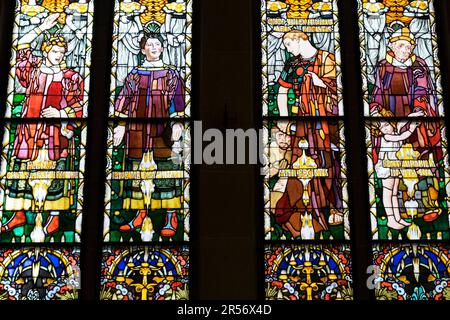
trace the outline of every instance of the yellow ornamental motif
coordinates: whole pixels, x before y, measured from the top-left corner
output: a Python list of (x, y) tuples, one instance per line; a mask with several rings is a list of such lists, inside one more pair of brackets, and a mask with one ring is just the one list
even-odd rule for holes
[(419, 158), (420, 157), (420, 153), (419, 152), (414, 150), (412, 144), (408, 143), (408, 144), (403, 145), (401, 149), (396, 153), (397, 158), (401, 160), (415, 160)]
[(406, 24), (409, 24), (412, 19), (411, 17), (408, 17), (404, 15), (404, 9), (408, 4), (409, 6), (409, 1), (407, 0), (383, 0), (383, 4), (390, 8), (389, 9), (389, 10), (386, 14), (386, 20), (388, 24), (389, 24), (394, 21), (399, 21)]
[(322, 2), (318, 2), (313, 5), (312, 8), (316, 11), (320, 12), (325, 11), (332, 11), (332, 3), (328, 1), (320, 1)]
[(159, 23), (162, 24), (165, 22), (165, 18), (164, 7), (168, 4), (168, 0), (140, 0), (141, 4), (145, 6), (146, 10), (141, 14), (140, 18), (142, 23), (145, 24), (149, 23), (154, 21)]
[(131, 13), (135, 11), (139, 11), (141, 9), (142, 5), (137, 2), (122, 2), (120, 5), (120, 10), (125, 13)]
[[(416, 170), (409, 168), (405, 168), (400, 170), (402, 175), (404, 184), (407, 186), (407, 193), (410, 198), (412, 198), (414, 194), (415, 189), (415, 185), (419, 182)], [(420, 157), (420, 153), (414, 150), (411, 144), (405, 144), (396, 154), (397, 159), (401, 160), (416, 160)]]
[(51, 12), (54, 13), (60, 13), (64, 12), (65, 7), (69, 5), (69, 0), (43, 0), (42, 5)]
[(38, 151), (38, 155), (36, 159), (31, 162), (30, 161), (27, 165), (27, 170), (54, 170), (56, 167), (56, 162), (51, 160), (50, 160), (47, 146), (44, 146), (43, 148)]
[(290, 5), (289, 6), (289, 9), (287, 13), (287, 18), (292, 19), (304, 19), (308, 18), (309, 14), (309, 13), (308, 9), (312, 6), (313, 2), (312, 0), (286, 0), (286, 4)]
[(410, 5), (412, 7), (417, 8), (424, 11), (428, 10), (428, 1), (412, 1)]
[(299, 157), (293, 165), (294, 170), (303, 170), (301, 169), (308, 170), (312, 170), (317, 168), (317, 165), (314, 160), (310, 157), (306, 156), (305, 152), (303, 152), (301, 157)]
[(151, 220), (149, 217), (145, 217), (145, 218), (143, 221), (142, 227), (141, 230), (141, 237), (142, 241), (147, 242), (153, 241), (152, 240), (154, 233), (153, 225)]
[(287, 7), (288, 6), (284, 3), (280, 1), (269, 1), (268, 6), (268, 10), (274, 12), (275, 12), (286, 9)]
[(382, 9), (382, 7), (378, 5), (374, 4), (370, 4), (366, 7), (369, 12), (375, 13), (379, 11), (379, 9)]
[(68, 10), (74, 12), (83, 13), (87, 13), (88, 11), (88, 7), (87, 0), (85, 0), (77, 3), (77, 2), (70, 4)]
[(45, 8), (36, 4), (36, 0), (22, 0), (21, 13), (32, 17), (36, 16), (41, 13), (45, 11)]
[(43, 0), (42, 5), (44, 7), (51, 13), (59, 13), (61, 14), (58, 20), (59, 24), (65, 24), (66, 18), (65, 9), (69, 4), (69, 0)]
[(328, 176), (328, 169), (319, 169), (314, 159), (306, 155), (306, 151), (309, 147), (309, 143), (305, 139), (301, 139), (298, 145), (303, 151), (301, 157), (298, 157), (296, 161), (292, 164), (293, 169), (298, 171), (297, 176), (300, 180), (303, 186), (303, 192), (302, 201), (306, 207), (310, 202), (310, 198), (308, 192), (308, 186), (311, 179), (318, 177), (324, 177)]
[(365, 0), (363, 7), (367, 12), (373, 13), (377, 13), (386, 9), (386, 6), (383, 4), (379, 2), (373, 1), (374, 0), (370, 1)]
[(420, 227), (413, 222), (409, 228), (408, 229), (407, 234), (407, 238), (410, 240), (420, 240), (422, 235), (422, 233)]
[(183, 2), (175, 2), (167, 4), (166, 8), (171, 12), (174, 12), (180, 14), (186, 12), (186, 5), (183, 0)]

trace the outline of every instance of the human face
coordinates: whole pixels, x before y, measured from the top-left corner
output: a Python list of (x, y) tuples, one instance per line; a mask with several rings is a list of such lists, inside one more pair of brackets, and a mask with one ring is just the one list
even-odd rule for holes
[(45, 52), (44, 55), (45, 56), (48, 63), (52, 66), (56, 66), (60, 65), (64, 58), (66, 50), (64, 47), (59, 47), (61, 46), (53, 45), (49, 52)]
[(290, 39), (286, 39), (285, 41), (284, 39), (284, 44), (288, 52), (296, 56), (300, 55), (301, 51), (301, 41), (303, 40)]
[(276, 141), (278, 146), (283, 150), (289, 149), (291, 144), (291, 137), (288, 135), (280, 131), (276, 135)]
[(388, 122), (384, 121), (380, 123), (380, 130), (383, 134), (384, 135), (391, 134), (395, 133), (394, 127)]
[(398, 40), (392, 44), (392, 49), (396, 59), (401, 62), (404, 62), (409, 59), (411, 55), (414, 48), (414, 46), (409, 42), (405, 40)]
[(145, 47), (142, 51), (148, 61), (155, 61), (159, 60), (161, 55), (163, 51), (162, 43), (157, 39), (148, 39), (145, 45)]

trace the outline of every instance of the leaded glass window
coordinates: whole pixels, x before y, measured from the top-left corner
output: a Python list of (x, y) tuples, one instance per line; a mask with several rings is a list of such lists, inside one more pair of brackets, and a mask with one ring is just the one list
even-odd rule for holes
[[(0, 281), (4, 290), (1, 298), (14, 300), (29, 299), (36, 300), (77, 299), (80, 282), (80, 264), (78, 244), (81, 240), (81, 233), (85, 163), (86, 129), (93, 17), (93, 1), (87, 0), (74, 1), (64, 0), (17, 0), (13, 34), (13, 46), (3, 133), (3, 147), (1, 159), (0, 202), (0, 244), (15, 244), (1, 250)], [(53, 242), (51, 248), (44, 245)]]
[(113, 38), (113, 63), (111, 83), (111, 103), (109, 116), (106, 195), (105, 200), (104, 235), (105, 247), (103, 251), (102, 278), (102, 298), (116, 300), (150, 300), (187, 299), (189, 290), (189, 234), (190, 112), (192, 1), (141, 0), (136, 2), (125, 0), (115, 2), (115, 12)]
[(449, 177), (446, 131), (442, 93), (440, 63), (438, 58), (435, 16), (433, 1), (359, 1), (359, 19), (363, 72), (364, 111), (366, 124), (366, 138), (369, 178), (370, 215), (373, 244), (373, 262), (379, 269), (378, 286), (375, 292), (377, 300), (439, 300), (448, 281), (448, 248), (440, 243), (450, 238), (448, 207)]
[(345, 142), (343, 116), (344, 110), (342, 98), (340, 44), (337, 1), (313, 1), (303, 0), (269, 1), (263, 0), (262, 5), (262, 27), (263, 107), (265, 138), (265, 155), (266, 161), (264, 185), (265, 220), (265, 265), (266, 299), (288, 300), (320, 300), (353, 299), (350, 250), (348, 242), (350, 234), (347, 187)]

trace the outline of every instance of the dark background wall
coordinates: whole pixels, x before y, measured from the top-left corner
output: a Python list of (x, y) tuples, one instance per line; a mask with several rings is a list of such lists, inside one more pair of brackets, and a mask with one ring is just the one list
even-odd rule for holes
[[(198, 168), (197, 202), (198, 206), (198, 240), (196, 244), (198, 253), (198, 299), (254, 299), (257, 295), (257, 244), (256, 213), (259, 193), (255, 183), (258, 177), (254, 167), (242, 165), (227, 165), (209, 166), (203, 165)], [(203, 121), (204, 128), (218, 128), (222, 130), (229, 128), (251, 128), (257, 125), (258, 116), (256, 112), (258, 101), (255, 97), (254, 84), (259, 82), (254, 68), (258, 64), (253, 55), (254, 42), (253, 37), (254, 23), (260, 23), (252, 13), (254, 1), (228, 0), (200, 1), (200, 17), (199, 36), (202, 46), (198, 48), (200, 63), (197, 92), (198, 102), (197, 118)], [(206, 195), (202, 190), (210, 190)]]
[[(193, 167), (192, 182), (191, 263), (192, 267), (191, 296), (194, 300), (229, 299), (255, 299), (264, 297), (263, 252), (262, 180), (257, 167), (250, 165), (199, 165)], [(261, 126), (261, 121), (260, 10), (260, 0), (194, 0), (193, 103), (193, 120), (202, 120), (204, 129), (250, 128)], [(94, 40), (88, 139), (88, 154), (85, 197), (86, 205), (84, 216), (82, 254), (82, 299), (93, 300), (98, 299), (98, 283), (100, 261), (103, 207), (106, 125), (109, 91), (113, 2), (108, 0), (95, 0)], [(348, 153), (350, 208), (352, 212), (352, 244), (355, 280), (355, 298), (363, 300), (370, 299), (370, 293), (365, 287), (365, 269), (370, 261), (370, 250), (367, 199), (367, 178), (363, 135), (363, 125), (356, 4), (356, 0), (340, 0), (339, 4), (342, 53), (346, 133)], [(14, 7), (14, 0), (0, 0), (0, 114), (4, 113)], [(448, 21), (450, 6), (449, 1), (436, 0), (437, 21), (445, 96), (449, 99), (447, 89), (450, 57), (449, 44), (450, 27)], [(0, 117), (0, 127), (5, 120)]]

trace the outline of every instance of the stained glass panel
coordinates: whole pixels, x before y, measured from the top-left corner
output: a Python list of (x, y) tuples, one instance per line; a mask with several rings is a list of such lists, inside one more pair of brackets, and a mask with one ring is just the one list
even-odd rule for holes
[[(447, 148), (443, 121), (423, 121), (415, 119), (408, 121), (398, 121), (387, 119), (366, 122), (368, 152), (369, 186), (373, 238), (383, 240), (415, 240), (426, 239), (441, 240), (450, 238), (448, 207), (448, 194), (450, 187)], [(435, 134), (430, 138), (430, 131)]]
[(101, 300), (119, 300), (128, 301), (139, 300), (143, 301), (152, 300), (187, 300), (189, 295), (189, 251), (187, 247), (172, 248), (156, 247), (138, 247), (134, 246), (129, 248), (119, 247), (105, 247), (103, 251), (101, 278), (101, 289), (100, 296)]
[(363, 84), (365, 107), (365, 115), (370, 116), (375, 106), (391, 111), (394, 116), (407, 116), (419, 110), (423, 110), (426, 116), (443, 116), (444, 112), (442, 98), (441, 75), (437, 50), (435, 16), (433, 1), (429, 0), (410, 1), (406, 0), (358, 0), (359, 10), (360, 44), (362, 56)]
[[(107, 186), (105, 220), (105, 241), (119, 241), (124, 242), (188, 240), (189, 220), (189, 163), (190, 149), (189, 126), (186, 124), (182, 126), (181, 140), (173, 141), (173, 129), (168, 122), (152, 123), (128, 123), (129, 133), (119, 145), (110, 140), (108, 149)], [(151, 132), (156, 126), (156, 130), (165, 131), (161, 137), (146, 138), (145, 131)], [(113, 138), (113, 129), (115, 125), (110, 123), (109, 137)]]
[(12, 62), (9, 78), (7, 107), (5, 116), (12, 118), (78, 118), (87, 116), (87, 103), (91, 58), (93, 15), (93, 1), (89, 0), (70, 1), (66, 0), (16, 0), (16, 17), (14, 22)]
[[(189, 249), (187, 245), (189, 239), (190, 201), (190, 148), (191, 68), (192, 0), (115, 0), (110, 105), (108, 132), (107, 175), (105, 200), (104, 233), (104, 243), (146, 243), (147, 247), (131, 246), (125, 249), (121, 248), (105, 247), (102, 268), (102, 300), (188, 300)], [(187, 244), (181, 247), (159, 247), (161, 243), (174, 241)]]
[[(81, 232), (85, 162), (86, 126), (81, 122), (58, 122), (12, 123), (6, 123), (3, 145), (4, 147), (1, 159), (0, 183), (1, 225), (0, 242), (80, 242)], [(37, 133), (35, 138), (29, 136), (29, 131)]]
[(349, 247), (345, 245), (330, 246), (328, 245), (267, 245), (265, 248), (265, 265), (266, 299), (271, 300), (353, 300), (352, 278), (351, 274), (352, 270)]
[[(0, 242), (79, 242), (81, 233), (86, 135), (85, 123), (72, 120), (87, 116), (87, 106), (93, 15), (93, 2), (85, 0), (76, 1), (62, 0), (17, 0), (13, 36), (13, 51), (9, 76), (8, 95), (5, 118), (12, 118), (4, 127), (3, 150), (1, 159), (0, 204)], [(21, 120), (15, 122), (15, 117)]]
[[(3, 145), (0, 164), (0, 243), (76, 243), (81, 241), (82, 214), (86, 149), (86, 123), (80, 119), (87, 117), (94, 3), (90, 0), (16, 0), (16, 6), (13, 33), (11, 68), (9, 74), (6, 105), (3, 110), (6, 121), (3, 128)], [(22, 247), (18, 245), (9, 249), (0, 249), (0, 300), (77, 300), (80, 286), (80, 256), (78, 247)]]
[(263, 77), (263, 116), (336, 116), (343, 114), (340, 60), (339, 32), (336, 0), (319, 1), (305, 0), (288, 0), (280, 1), (262, 0), (262, 55)]
[(78, 293), (80, 289), (80, 256), (78, 248), (67, 249), (63, 248), (34, 248), (22, 247), (24, 248), (4, 249), (0, 249), (0, 300), (74, 300), (78, 298)]
[(266, 300), (350, 300), (353, 296), (349, 245), (341, 244), (350, 238), (350, 231), (347, 186), (347, 171), (344, 132), (341, 74), (340, 42), (337, 0), (316, 1), (310, 0), (262, 0), (262, 41), (264, 164), (264, 230), (266, 243), (265, 252)]
[(374, 281), (376, 285), (375, 295), (377, 300), (450, 300), (450, 270), (449, 266), (450, 260), (450, 253), (448, 245), (438, 244), (393, 244), (389, 245), (375, 245), (373, 248), (373, 264), (378, 267), (377, 273), (378, 275)]
[(412, 1), (404, 0), (392, 1), (358, 0), (359, 12), (360, 42), (362, 61), (365, 123), (369, 181), (370, 218), (372, 229), (372, 239), (384, 241), (373, 245), (373, 262), (376, 267), (375, 296), (377, 300), (448, 300), (448, 247), (439, 243), (450, 239), (450, 220), (448, 212), (448, 197), (450, 190), (446, 130), (438, 54), (434, 6), (432, 0)]
[(105, 222), (104, 227), (105, 241), (118, 242), (180, 241), (188, 240), (189, 220), (189, 172), (190, 144), (189, 123), (173, 119), (189, 117), (190, 103), (192, 5), (191, 1), (143, 0), (137, 2), (126, 0), (115, 2), (115, 13), (113, 55), (118, 58), (113, 60), (111, 91), (111, 104), (110, 117), (121, 120), (110, 123), (108, 134), (107, 184), (105, 202)]
[(190, 110), (191, 66), (192, 0), (142, 0), (136, 1), (126, 0), (116, 1), (115, 6), (111, 92), (111, 105), (110, 116), (122, 118), (146, 118), (189, 117)]
[(365, 100), (365, 116), (374, 120), (366, 120), (366, 144), (368, 148), (368, 161), (372, 232), (373, 238), (383, 240), (422, 240), (426, 239), (440, 240), (449, 239), (448, 191), (449, 179), (446, 135), (444, 122), (439, 119), (443, 114), (443, 110), (440, 81), (441, 77), (437, 49), (433, 1), (359, 1), (360, 26)]
[(348, 197), (347, 192), (343, 126), (341, 121), (269, 121), (265, 123), (265, 155), (267, 162), (265, 180), (265, 227), (267, 240), (296, 239), (306, 240), (333, 239), (349, 239)]

